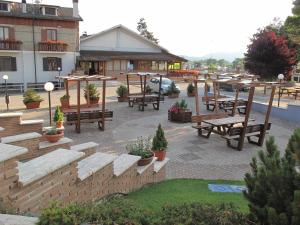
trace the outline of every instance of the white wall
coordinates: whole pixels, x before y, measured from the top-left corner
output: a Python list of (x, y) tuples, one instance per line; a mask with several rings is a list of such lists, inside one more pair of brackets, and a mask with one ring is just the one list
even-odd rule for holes
[(17, 69), (17, 71), (0, 71), (0, 83), (3, 83), (2, 76), (4, 75), (8, 75), (9, 79), (8, 78), (8, 83), (23, 83), (24, 78), (23, 75), (23, 70), (22, 53), (21, 51), (17, 52), (16, 52), (10, 51), (12, 52), (0, 52), (0, 56), (3, 56), (16, 57)]

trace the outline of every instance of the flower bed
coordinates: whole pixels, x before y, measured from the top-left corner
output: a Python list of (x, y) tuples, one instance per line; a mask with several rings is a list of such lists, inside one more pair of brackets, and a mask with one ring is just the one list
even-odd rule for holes
[(171, 107), (168, 111), (168, 120), (174, 122), (179, 122), (184, 123), (191, 122), (192, 113), (191, 111), (187, 109), (187, 104), (184, 99), (180, 102), (181, 103), (177, 102), (173, 105)]

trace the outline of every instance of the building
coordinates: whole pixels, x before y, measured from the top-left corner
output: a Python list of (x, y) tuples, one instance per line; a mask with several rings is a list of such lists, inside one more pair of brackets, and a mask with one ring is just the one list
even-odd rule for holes
[(182, 63), (188, 61), (181, 57), (171, 54), (164, 48), (147, 39), (122, 25), (118, 25), (109, 29), (90, 36), (85, 35), (81, 38), (80, 45), (80, 57), (78, 57), (78, 61), (79, 67), (83, 70), (85, 74), (118, 75), (122, 72), (125, 73), (129, 71), (140, 71), (163, 72), (168, 72), (169, 69), (182, 69)]
[(79, 22), (82, 20), (78, 12), (78, 0), (73, 0), (73, 8), (68, 8), (51, 5), (45, 5), (39, 4), (37, 0), (35, 4), (29, 4), (24, 0), (19, 3), (0, 0), (0, 75), (7, 74), (9, 78), (8, 82), (22, 84), (26, 87), (33, 83), (43, 83), (47, 81), (55, 81), (55, 77), (59, 74), (69, 74), (74, 70), (76, 63), (76, 58), (79, 53)]

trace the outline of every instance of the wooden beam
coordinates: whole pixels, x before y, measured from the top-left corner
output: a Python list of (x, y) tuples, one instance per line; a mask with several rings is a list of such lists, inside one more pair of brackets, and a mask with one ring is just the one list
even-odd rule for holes
[(208, 102), (209, 104), (208, 97), (208, 85), (207, 80), (205, 80), (204, 91), (205, 101), (207, 110), (209, 110), (209, 105)]
[(233, 110), (232, 116), (235, 116), (236, 112), (237, 106), (239, 95), (240, 88), (237, 84), (236, 88), (236, 92), (234, 105)]
[(214, 97), (215, 106), (215, 110), (214, 110), (217, 114), (219, 111), (219, 105), (217, 99), (218, 101), (217, 90), (216, 84), (217, 86), (216, 82), (213, 82)]
[(157, 110), (159, 110), (160, 105), (161, 91), (162, 77), (161, 73), (160, 75), (159, 88), (158, 97), (157, 106)]
[(90, 99), (88, 85), (89, 87), (89, 82), (90, 81), (86, 80), (86, 92), (87, 100), (86, 98), (87, 104), (87, 106), (90, 107)]
[(77, 130), (76, 128), (77, 133), (80, 133), (81, 126), (80, 121), (80, 83), (81, 83), (79, 79), (77, 82), (77, 127), (76, 125)]
[(105, 118), (106, 102), (106, 80), (103, 80), (102, 91), (102, 130), (105, 130)]
[[(64, 80), (65, 87), (66, 91), (66, 95), (69, 96), (69, 84), (68, 80)], [(70, 106), (70, 98), (66, 98), (68, 99), (68, 106)]]
[[(142, 105), (143, 103), (142, 107), (142, 111), (144, 111), (145, 103), (145, 98), (146, 84), (147, 76), (144, 76), (144, 83), (142, 92), (143, 96), (143, 100)], [(142, 79), (142, 76), (141, 77)]]
[(197, 79), (194, 80), (195, 90), (195, 99), (196, 111), (196, 115), (200, 115), (200, 111), (199, 100), (198, 85), (198, 83)]

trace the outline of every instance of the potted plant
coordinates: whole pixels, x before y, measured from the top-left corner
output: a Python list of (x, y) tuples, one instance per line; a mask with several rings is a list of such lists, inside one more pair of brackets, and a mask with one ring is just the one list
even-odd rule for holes
[(165, 137), (164, 132), (161, 126), (161, 124), (159, 124), (157, 131), (156, 129), (156, 134), (153, 139), (152, 142), (152, 150), (157, 158), (158, 161), (162, 161), (164, 160), (166, 155), (166, 151), (168, 143)]
[(98, 104), (99, 100), (100, 93), (99, 92), (97, 89), (96, 85), (94, 84), (88, 84), (86, 88), (85, 86), (84, 92), (84, 96), (87, 101), (87, 97), (89, 96), (89, 100), (90, 104)]
[(69, 108), (69, 102), (70, 96), (66, 94), (64, 95), (60, 98), (61, 106), (63, 108)]
[(23, 102), (26, 106), (27, 109), (32, 109), (39, 108), (40, 106), (40, 102), (44, 101), (43, 100), (40, 96), (41, 95), (38, 95), (36, 91), (32, 89), (29, 89), (24, 93), (23, 98), (24, 96)]
[(128, 100), (128, 90), (126, 86), (122, 85), (121, 85), (117, 88), (116, 92), (118, 96), (118, 102), (124, 102)]
[(58, 128), (62, 128), (63, 126), (64, 118), (64, 114), (61, 110), (59, 106), (57, 106), (55, 112), (53, 120), (56, 124), (57, 129)]
[(187, 93), (188, 97), (194, 97), (195, 95), (195, 86), (191, 83), (190, 82), (187, 88)]
[(187, 108), (188, 106), (185, 100), (183, 99), (182, 98), (181, 102), (177, 102), (170, 107), (168, 111), (168, 119), (171, 121), (176, 122), (180, 122), (184, 123), (191, 122), (192, 112)]
[(56, 127), (53, 127), (49, 129), (45, 132), (44, 136), (48, 142), (54, 143), (59, 141), (60, 139), (64, 137), (64, 132), (62, 131), (57, 130)]
[(174, 81), (173, 80), (169, 87), (167, 93), (169, 98), (178, 98), (179, 96), (180, 91), (176, 86)]
[(150, 138), (144, 139), (141, 137), (139, 138), (138, 138), (136, 142), (127, 145), (126, 148), (130, 155), (134, 155), (142, 157), (141, 158), (138, 162), (138, 166), (143, 166), (147, 165), (152, 162), (154, 154), (151, 150), (151, 142)]

